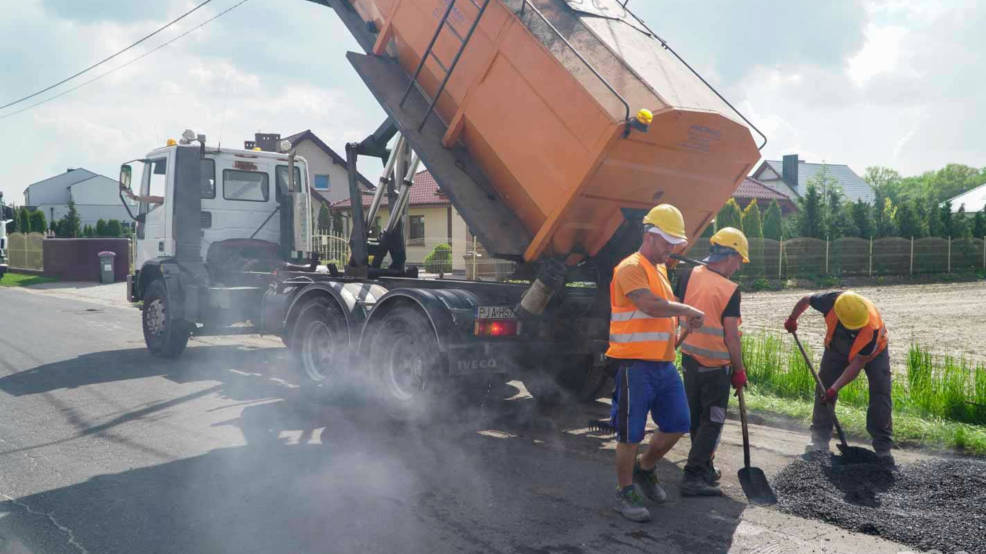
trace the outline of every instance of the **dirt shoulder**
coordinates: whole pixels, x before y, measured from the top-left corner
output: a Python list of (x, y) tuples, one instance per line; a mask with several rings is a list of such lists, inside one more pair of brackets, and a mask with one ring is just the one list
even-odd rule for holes
[[(895, 366), (900, 370), (906, 360), (909, 344), (916, 343), (936, 354), (955, 356), (986, 363), (986, 351), (979, 347), (981, 338), (986, 335), (986, 281), (962, 283), (859, 287), (853, 289), (874, 301), (886, 322), (890, 337), (890, 350)], [(817, 292), (813, 290), (792, 290), (775, 292), (744, 293), (742, 307), (744, 331), (749, 333), (761, 330), (783, 333), (783, 323), (795, 302), (804, 295)], [(800, 334), (820, 353), (825, 330), (823, 319), (810, 310), (800, 321)]]

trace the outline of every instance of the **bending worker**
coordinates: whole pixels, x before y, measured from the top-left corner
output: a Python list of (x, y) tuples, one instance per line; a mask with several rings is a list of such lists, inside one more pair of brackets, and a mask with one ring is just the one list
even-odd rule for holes
[[(703, 312), (675, 301), (664, 263), (675, 246), (687, 242), (683, 218), (679, 210), (670, 204), (659, 204), (643, 218), (643, 235), (640, 249), (616, 265), (610, 288), (611, 302), (610, 340), (607, 356), (620, 360), (611, 412), (611, 423), (617, 431), (616, 463), (618, 486), (616, 510), (632, 521), (649, 521), (650, 514), (641, 497), (641, 493), (655, 503), (668, 499), (655, 474), (656, 464), (689, 429), (689, 413), (683, 385), (674, 364), (677, 317), (685, 318), (689, 327), (696, 329), (702, 326)], [(648, 413), (658, 426), (645, 453), (637, 460), (638, 445), (643, 441)]]
[(729, 278), (740, 268), (742, 263), (748, 263), (749, 242), (743, 232), (731, 227), (725, 227), (712, 235), (709, 255), (703, 261), (708, 265), (697, 267), (680, 275), (675, 293), (684, 303), (706, 313), (703, 326), (690, 332), (681, 345), (685, 389), (690, 409), (691, 429), (691, 447), (685, 468), (681, 492), (683, 496), (717, 496), (723, 494), (718, 483), (720, 475), (713, 465), (713, 458), (725, 420), (731, 384), (738, 390), (746, 384), (746, 373), (742, 358), (739, 327), (741, 322), (739, 286)]
[(797, 331), (797, 318), (810, 306), (824, 315), (827, 328), (819, 376), (826, 389), (815, 401), (811, 430), (812, 442), (805, 451), (828, 451), (833, 427), (830, 409), (822, 403), (835, 404), (840, 389), (855, 379), (861, 370), (865, 370), (869, 387), (869, 404), (867, 414), (867, 430), (871, 436), (874, 449), (884, 462), (892, 464), (892, 411), (891, 378), (887, 331), (879, 312), (869, 300), (852, 291), (833, 291), (806, 296), (797, 302), (784, 326), (791, 334)]

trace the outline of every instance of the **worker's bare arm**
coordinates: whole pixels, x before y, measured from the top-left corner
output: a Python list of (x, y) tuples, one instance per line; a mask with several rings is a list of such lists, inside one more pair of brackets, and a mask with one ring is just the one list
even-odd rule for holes
[(860, 355), (858, 355), (852, 359), (849, 364), (832, 386), (832, 388), (838, 391), (851, 382), (857, 377), (864, 366), (866, 362), (866, 358)]
[(701, 327), (704, 315), (701, 311), (685, 304), (666, 300), (657, 296), (647, 289), (639, 289), (627, 293), (627, 297), (635, 306), (639, 310), (653, 317), (673, 317), (678, 316), (686, 318), (690, 327), (695, 328)]

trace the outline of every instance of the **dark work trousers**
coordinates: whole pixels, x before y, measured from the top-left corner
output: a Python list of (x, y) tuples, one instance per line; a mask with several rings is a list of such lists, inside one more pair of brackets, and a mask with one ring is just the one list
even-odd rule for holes
[(685, 469), (686, 475), (703, 476), (711, 469), (712, 458), (718, 444), (725, 419), (731, 384), (731, 370), (729, 366), (711, 367), (703, 367), (691, 356), (683, 355), (682, 362), (684, 369), (684, 384), (691, 417), (691, 447)]
[[(886, 349), (864, 366), (869, 388), (869, 404), (867, 414), (867, 430), (871, 436), (874, 449), (877, 453), (890, 451), (892, 444), (892, 416), (891, 371), (888, 350)], [(833, 426), (830, 410), (816, 396), (811, 429), (813, 443), (827, 445), (832, 436)], [(826, 388), (830, 387), (844, 371), (849, 362), (845, 357), (826, 349), (822, 358), (819, 377)]]

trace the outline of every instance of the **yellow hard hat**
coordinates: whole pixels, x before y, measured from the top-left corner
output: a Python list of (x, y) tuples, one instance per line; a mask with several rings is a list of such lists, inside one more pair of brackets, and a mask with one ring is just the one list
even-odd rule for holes
[(730, 248), (739, 253), (744, 263), (749, 263), (749, 245), (748, 240), (744, 233), (738, 229), (731, 227), (724, 227), (716, 232), (710, 239), (710, 244)]
[(644, 225), (652, 225), (667, 235), (674, 238), (682, 241), (687, 240), (684, 221), (682, 214), (676, 207), (670, 204), (664, 203), (658, 205), (651, 209), (643, 219)]
[(852, 291), (847, 291), (840, 294), (837, 298), (834, 305), (834, 309), (841, 324), (849, 330), (856, 330), (865, 326), (869, 321), (869, 310), (868, 301), (860, 295)]

